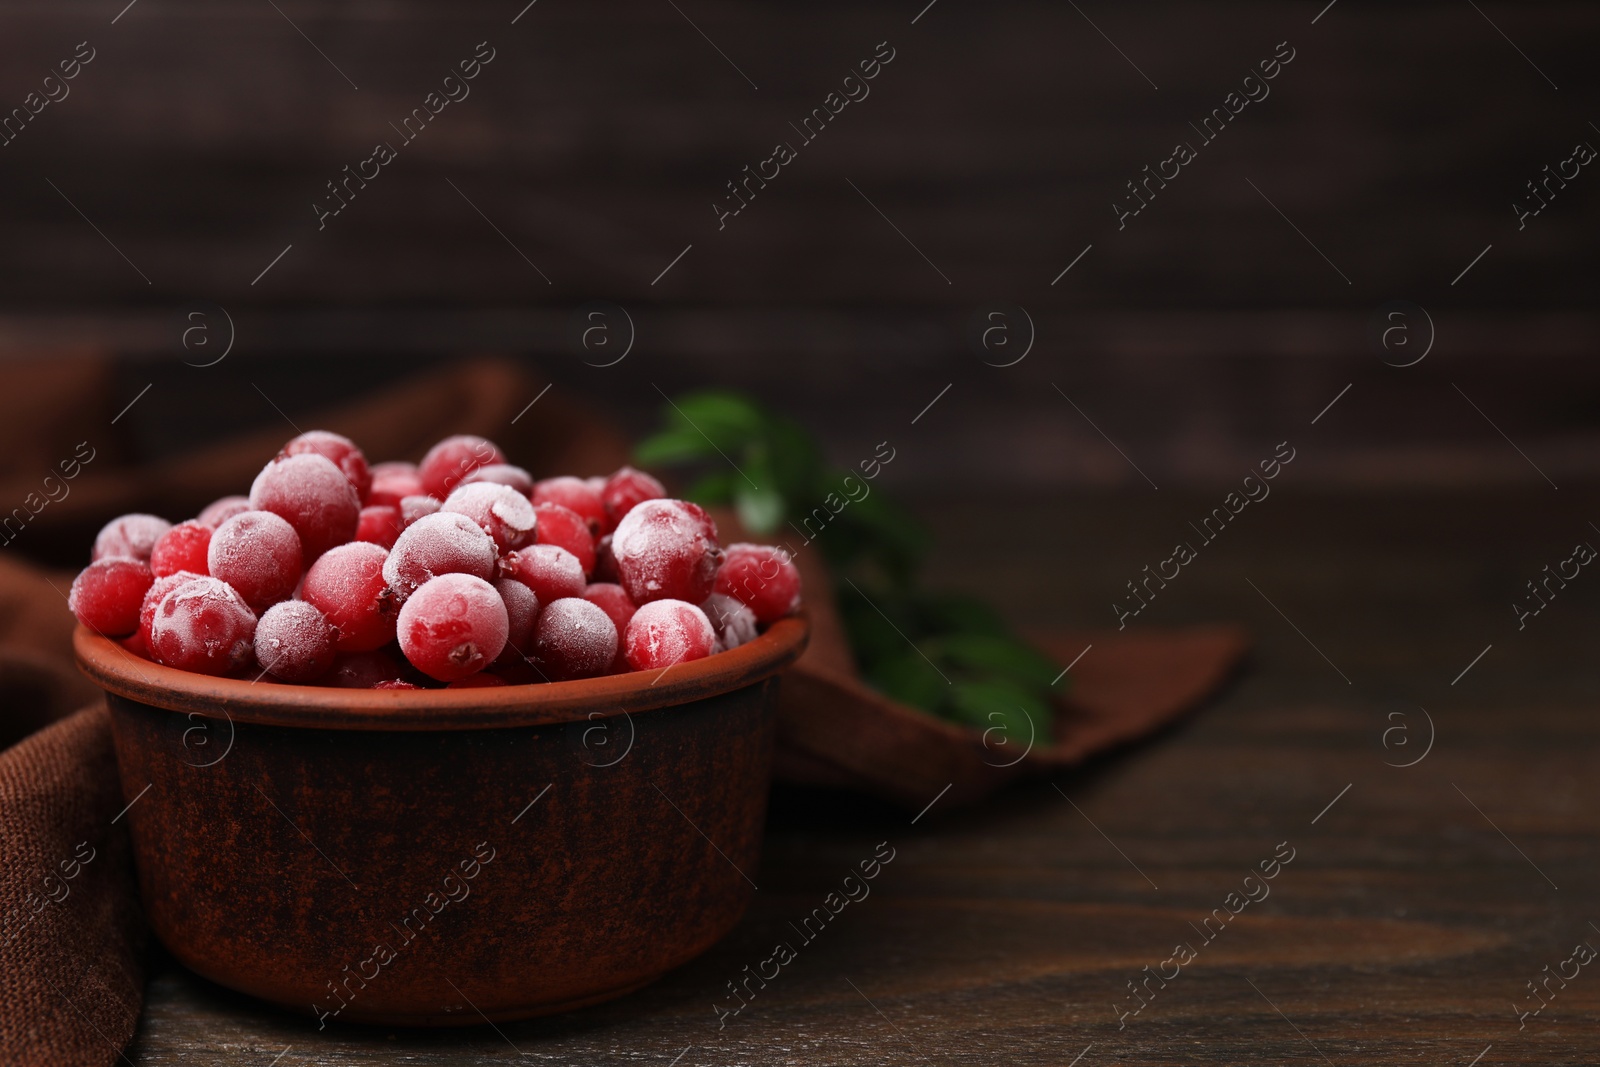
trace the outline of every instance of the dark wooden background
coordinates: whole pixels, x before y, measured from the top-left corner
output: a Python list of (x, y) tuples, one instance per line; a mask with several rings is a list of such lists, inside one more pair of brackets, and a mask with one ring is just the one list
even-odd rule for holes
[[(1283, 435), (1281, 424), (1353, 382), (1360, 427), (1302, 473), (1336, 482), (1538, 481), (1452, 382), (1558, 482), (1592, 469), (1600, 377), (1594, 367), (1595, 177), (1585, 171), (1520, 233), (1511, 207), (1525, 184), (1595, 131), (1593, 44), (1600, 16), (1586, 4), (1335, 3), (1146, 4), (934, 3), (808, 4), (537, 1), (513, 26), (522, 2), (240, 3), (98, 0), (9, 7), (0, 36), (0, 106), (13, 107), (83, 39), (98, 51), (62, 102), (48, 106), (0, 156), (0, 353), (22, 359), (85, 346), (128, 358), (128, 395), (164, 374), (172, 384), (129, 418), (170, 444), (196, 406), (168, 398), (291, 366), (314, 398), (455, 353), (490, 350), (527, 356), (558, 381), (643, 425), (666, 391), (713, 383), (750, 388), (821, 428), (844, 458), (900, 428), (948, 383), (942, 425), (905, 459), (907, 485), (957, 476), (1023, 485), (1144, 484), (1049, 384), (1056, 383), (1159, 483), (1227, 480)], [(1298, 55), (1231, 127), (1120, 233), (1110, 205), (1144, 164), (1156, 162), (1283, 40)], [(327, 180), (365, 156), (481, 40), (496, 48), (496, 60), (322, 233), (310, 207)], [(726, 230), (718, 232), (712, 200), (886, 39), (896, 59)], [(1364, 335), (1374, 310), (1395, 298), (1425, 306), (1439, 338), (1427, 361), (1406, 371), (1382, 365)], [(598, 298), (625, 306), (638, 329), (634, 352), (615, 368), (585, 366), (568, 337), (577, 309)], [(987, 367), (968, 339), (971, 319), (993, 303), (1026, 307), (1038, 341), (1017, 367)], [(203, 373), (179, 344), (182, 313), (200, 300), (222, 306), (237, 326), (233, 355)], [(276, 417), (239, 405), (237, 423)], [(1261, 194), (1338, 266), (1332, 268)]]

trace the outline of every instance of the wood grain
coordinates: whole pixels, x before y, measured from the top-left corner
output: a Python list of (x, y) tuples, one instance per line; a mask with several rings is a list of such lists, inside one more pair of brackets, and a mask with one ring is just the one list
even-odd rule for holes
[[(943, 817), (937, 805), (921, 820), (853, 796), (787, 792), (777, 795), (753, 910), (731, 936), (701, 959), (633, 997), (566, 1017), (452, 1034), (329, 1027), (257, 1005), (170, 967), (157, 976), (133, 1059), (137, 1064), (266, 1064), (287, 1047), (280, 1064), (491, 1064), (533, 1057), (556, 1063), (744, 1064), (1020, 1063), (1106, 1067), (1116, 1064), (1446, 1063), (1519, 1064), (1587, 1064), (1600, 1044), (1600, 977), (1584, 971), (1521, 1031), (1513, 1010), (1529, 982), (1595, 932), (1600, 785), (1592, 772), (1600, 742), (1590, 678), (1600, 586), (1575, 582), (1521, 633), (1508, 606), (1524, 580), (1582, 532), (1586, 504), (1564, 493), (1311, 495), (1286, 487), (1220, 538), (1148, 612), (1152, 625), (1225, 618), (1247, 622), (1258, 641), (1252, 670), (1214, 706), (1137, 749)], [(955, 510), (931, 505), (943, 537), (933, 568), (942, 582), (997, 594), (1026, 625), (1104, 625), (1124, 572), (1208, 500), (1164, 491)], [(897, 851), (862, 901), (849, 905), (722, 1031), (712, 1005), (731, 1002), (725, 985), (761, 959), (882, 840)], [(1296, 856), (1141, 1013), (1117, 1028), (1128, 981), (1159, 965), (1244, 878), (1286, 840)], [(999, 561), (985, 552), (994, 516), (1018, 533), (1014, 551)], [(1419, 706), (1431, 713), (1438, 735), (1429, 756), (1406, 770), (1426, 737)], [(1385, 729), (1408, 724), (1412, 747), (1382, 744)], [(1450, 681), (1489, 644), (1492, 650), (1453, 686)]]

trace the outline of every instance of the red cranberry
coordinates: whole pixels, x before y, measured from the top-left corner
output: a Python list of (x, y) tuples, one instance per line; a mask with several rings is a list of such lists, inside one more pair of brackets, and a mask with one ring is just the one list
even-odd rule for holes
[(208, 573), (232, 586), (255, 611), (291, 596), (300, 577), (302, 561), (301, 542), (292, 526), (279, 515), (266, 511), (247, 511), (227, 520), (213, 533), (208, 550)]
[(508, 635), (506, 647), (500, 658), (500, 662), (519, 662), (531, 653), (534, 628), (540, 609), (540, 604), (536, 595), (526, 584), (507, 578), (501, 578), (492, 583), (500, 595), (508, 613)]
[(538, 520), (533, 534), (538, 544), (553, 544), (566, 549), (576, 557), (586, 575), (593, 571), (596, 561), (596, 556), (592, 532), (586, 520), (577, 513), (561, 505), (552, 503), (540, 503), (532, 506)]
[(615, 658), (618, 644), (618, 635), (615, 625), (605, 611), (586, 600), (570, 597), (553, 601), (540, 613), (535, 629), (533, 659), (552, 681), (596, 676), (608, 672)]
[(569, 509), (581, 516), (588, 525), (592, 536), (608, 527), (607, 512), (601, 497), (586, 481), (569, 475), (545, 479), (535, 484), (531, 496), (533, 504), (557, 504)]
[(168, 521), (157, 516), (145, 514), (127, 514), (111, 521), (99, 531), (92, 550), (91, 561), (114, 557), (130, 558), (148, 562), (156, 542), (172, 527)]
[(797, 610), (800, 603), (800, 575), (786, 551), (777, 547), (740, 543), (725, 548), (722, 565), (717, 574), (715, 586), (716, 591), (733, 597), (749, 607), (761, 623), (768, 624)]
[(240, 495), (229, 495), (216, 500), (201, 511), (196, 521), (214, 529), (233, 516), (251, 509), (248, 498)]
[(166, 594), (158, 605), (153, 619), (150, 646), (152, 654), (157, 661), (171, 667), (211, 675), (223, 675), (250, 662), (257, 619), (242, 597), (227, 583), (214, 577), (201, 577), (185, 583)]
[(523, 468), (507, 464), (491, 464), (476, 469), (463, 477), (459, 485), (482, 483), (500, 484), (512, 488), (525, 497), (532, 496), (534, 481), (530, 473)]
[(372, 481), (366, 458), (358, 446), (347, 437), (324, 430), (314, 430), (302, 434), (289, 441), (280, 452), (280, 456), (307, 454), (320, 455), (334, 463), (345, 475), (361, 501), (365, 501), (370, 490)]
[(572, 553), (557, 545), (531, 545), (508, 554), (500, 560), (503, 575), (528, 586), (536, 595), (541, 605), (547, 605), (559, 599), (580, 596), (586, 584), (581, 564)]
[(257, 661), (263, 670), (284, 681), (296, 683), (310, 682), (326, 674), (335, 663), (335, 633), (333, 625), (316, 607), (306, 601), (292, 600), (275, 604), (262, 614), (256, 626), (254, 645)]
[(180, 571), (154, 580), (145, 594), (140, 605), (137, 635), (146, 647), (147, 655), (151, 639), (151, 630), (157, 606), (167, 593), (191, 580), (205, 576), (200, 573)]
[(385, 578), (384, 567), (389, 553), (380, 546), (367, 542), (353, 542), (333, 548), (316, 561), (307, 572), (301, 592), (302, 597), (321, 612), (335, 630), (337, 650), (341, 653), (371, 651), (395, 639), (399, 598)]
[(494, 464), (503, 464), (507, 461), (499, 448), (484, 438), (472, 435), (457, 435), (442, 440), (429, 450), (419, 467), (419, 475), (425, 492), (440, 499), (446, 497), (466, 475), (477, 469)]
[(438, 513), (443, 505), (439, 499), (424, 494), (405, 496), (399, 503), (399, 508), (402, 530), (412, 525), (421, 518)]
[(712, 591), (721, 557), (715, 524), (702, 507), (685, 501), (660, 499), (640, 502), (625, 515), (613, 535), (612, 548), (619, 574), (619, 582), (637, 605), (661, 599), (679, 599), (696, 605)]
[(405, 497), (416, 495), (421, 496), (426, 494), (414, 467), (409, 470), (385, 470), (384, 468), (410, 465), (381, 464), (373, 472), (372, 484), (366, 499), (368, 505), (398, 506)]
[(431, 579), (419, 587), (406, 602), (399, 615), (398, 637), (401, 650), (412, 665), (437, 681), (449, 682), (468, 676), (486, 667), (503, 652), (509, 626), (506, 608), (498, 593), (487, 581), (469, 574), (451, 573)]
[(712, 625), (717, 637), (716, 651), (727, 651), (753, 640), (758, 636), (758, 620), (750, 608), (732, 597), (722, 593), (713, 593), (699, 606)]
[(674, 664), (706, 657), (714, 651), (716, 637), (711, 624), (699, 607), (679, 600), (664, 599), (650, 602), (640, 607), (629, 622), (624, 638), (624, 652), (629, 665), (635, 670), (664, 670)]
[[(588, 585), (581, 597), (599, 607), (612, 619), (620, 638), (626, 632), (626, 628), (637, 608), (619, 585), (612, 583), (597, 583)], [(632, 669), (626, 661), (620, 641), (618, 651), (612, 666), (612, 673), (624, 673)]]
[(392, 547), (403, 527), (399, 508), (387, 505), (376, 505), (362, 508), (354, 540), (373, 543), (387, 549)]
[(648, 500), (666, 498), (666, 492), (662, 484), (655, 478), (630, 466), (624, 466), (607, 479), (601, 495), (608, 520), (606, 530), (614, 529), (628, 512), (638, 504)]
[(470, 574), (485, 581), (494, 576), (497, 558), (493, 539), (464, 515), (443, 512), (420, 518), (401, 533), (383, 566), (383, 577), (401, 598), (409, 597), (420, 585), (437, 576), (450, 573)]
[(190, 520), (172, 527), (157, 541), (150, 555), (150, 568), (157, 578), (184, 571), (206, 574), (208, 569), (207, 556), (213, 529), (197, 520)]
[(491, 536), (500, 552), (520, 547), (532, 540), (536, 522), (535, 509), (527, 498), (508, 486), (490, 483), (459, 485), (442, 504), (441, 511), (465, 515)]
[(287, 520), (299, 535), (305, 557), (310, 561), (336, 545), (347, 542), (353, 537), (359, 522), (360, 498), (344, 473), (331, 461), (319, 455), (304, 453), (271, 461), (258, 475), (251, 488), (250, 499), (253, 507), (274, 513)]
[(135, 633), (138, 629), (140, 606), (153, 581), (152, 569), (141, 560), (114, 556), (94, 561), (78, 575), (72, 584), (68, 599), (70, 609), (83, 625), (105, 636), (120, 637)]

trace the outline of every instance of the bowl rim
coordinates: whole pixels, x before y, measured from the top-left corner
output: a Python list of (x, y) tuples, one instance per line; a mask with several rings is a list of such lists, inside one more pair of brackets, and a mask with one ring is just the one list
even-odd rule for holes
[(78, 624), (73, 637), (75, 656), (81, 671), (107, 693), (157, 708), (238, 722), (319, 729), (385, 731), (432, 731), (506, 728), (571, 722), (656, 710), (730, 692), (770, 677), (800, 657), (809, 637), (809, 623), (803, 614), (777, 620), (763, 634), (737, 648), (659, 671), (647, 671), (549, 683), (461, 689), (381, 690), (298, 685), (203, 675), (168, 667), (135, 655), (117, 642)]

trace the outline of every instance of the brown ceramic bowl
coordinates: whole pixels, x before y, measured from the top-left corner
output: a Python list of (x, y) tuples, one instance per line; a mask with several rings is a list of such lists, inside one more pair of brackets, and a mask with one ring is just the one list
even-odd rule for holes
[(157, 666), (80, 627), (74, 641), (80, 668), (107, 692), (143, 902), (153, 929), (180, 962), (218, 983), (322, 1018), (396, 1024), (474, 1024), (562, 1011), (631, 992), (709, 948), (741, 918), (753, 888), (770, 775), (779, 670), (797, 658), (808, 637), (806, 620), (792, 617), (740, 649), (659, 671), (543, 685), (456, 690), (382, 691), (289, 686), (209, 677)]

